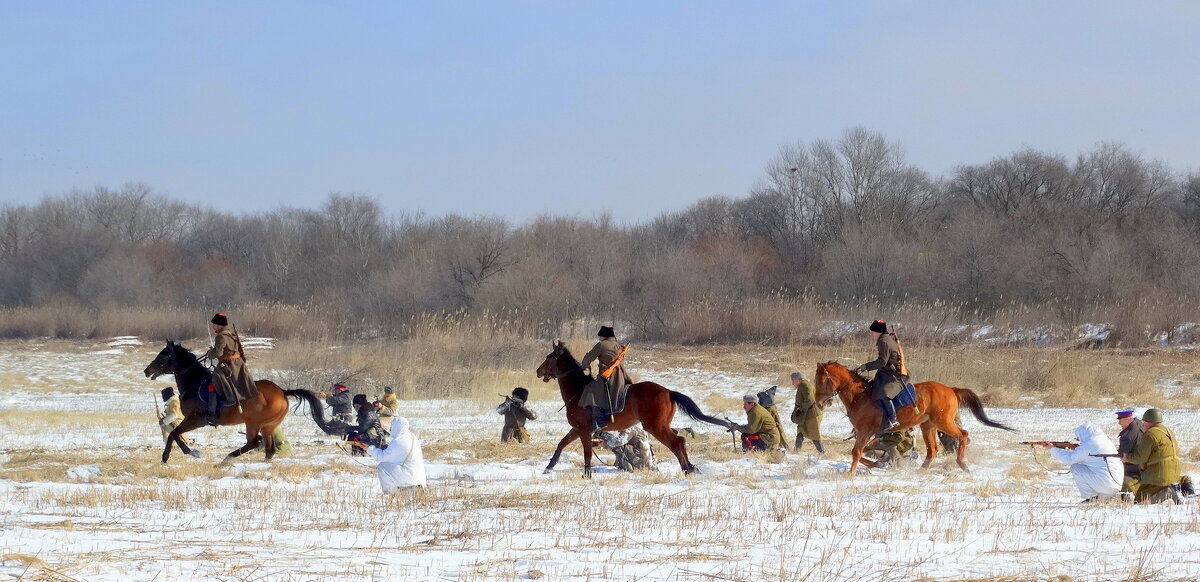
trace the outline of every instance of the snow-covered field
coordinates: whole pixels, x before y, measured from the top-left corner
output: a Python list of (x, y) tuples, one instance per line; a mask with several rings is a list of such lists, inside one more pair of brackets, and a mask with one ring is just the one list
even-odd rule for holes
[[(791, 452), (780, 462), (734, 454), (729, 434), (677, 417), (676, 426), (692, 426), (703, 436), (688, 445), (702, 474), (688, 480), (661, 446), (657, 473), (620, 474), (601, 466), (593, 480), (580, 480), (581, 448), (572, 445), (552, 475), (540, 474), (554, 445), (567, 428), (552, 392), (539, 382), (532, 405), (543, 417), (530, 426), (535, 442), (527, 446), (498, 446), (499, 417), (490, 410), (497, 402), (415, 401), (402, 403), (424, 445), (431, 486), (416, 494), (381, 497), (368, 459), (349, 457), (299, 411), (283, 425), (295, 450), (269, 464), (256, 451), (227, 466), (213, 465), (244, 438), (232, 427), (192, 432), (205, 457), (199, 460), (176, 453), (169, 465), (160, 466), (161, 438), (154, 420), (154, 402), (165, 381), (150, 382), (140, 373), (159, 348), (132, 337), (103, 342), (7, 342), (0, 344), (0, 580), (810, 580), (1024, 579), (1163, 580), (1200, 578), (1200, 521), (1194, 500), (1183, 506), (1081, 505), (1070, 478), (1044, 456), (1016, 443), (1022, 439), (1069, 439), (1076, 425), (1088, 420), (1116, 434), (1112, 411), (1089, 409), (990, 409), (993, 418), (1021, 429), (1010, 434), (964, 419), (972, 435), (969, 475), (943, 456), (926, 472), (911, 466), (846, 477), (849, 426), (838, 404), (825, 415), (829, 457)], [(732, 416), (742, 392), (767, 388), (774, 379), (742, 377), (687, 368), (657, 368), (645, 361), (639, 374), (690, 395), (708, 412)], [(1167, 422), (1178, 434), (1190, 471), (1200, 412), (1168, 411)], [(781, 397), (785, 413), (793, 398)]]

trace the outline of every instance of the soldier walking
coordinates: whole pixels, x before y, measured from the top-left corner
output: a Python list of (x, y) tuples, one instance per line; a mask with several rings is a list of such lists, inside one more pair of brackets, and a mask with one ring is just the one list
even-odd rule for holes
[(796, 371), (791, 374), (792, 385), (797, 389), (795, 404), (790, 420), (797, 425), (797, 436), (795, 442), (795, 450), (800, 451), (804, 438), (808, 438), (813, 444), (818, 453), (824, 454), (824, 449), (820, 432), (820, 425), (822, 418), (822, 410), (815, 400), (815, 388), (811, 380), (807, 379), (802, 372)]

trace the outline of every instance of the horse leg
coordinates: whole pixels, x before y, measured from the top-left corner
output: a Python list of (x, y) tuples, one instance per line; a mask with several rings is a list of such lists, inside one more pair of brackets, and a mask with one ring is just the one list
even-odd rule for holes
[(275, 428), (263, 427), (260, 431), (264, 448), (266, 460), (270, 461), (272, 459), (276, 452), (277, 445), (274, 436)]
[(577, 437), (578, 433), (577, 429), (573, 427), (560, 441), (548, 464), (544, 470), (543, 474), (549, 474), (559, 460), (562, 452), (566, 445)]
[(686, 451), (686, 439), (678, 435), (668, 426), (655, 426), (651, 427), (647, 426), (643, 423), (647, 431), (672, 452), (677, 458), (680, 464), (681, 468), (685, 474), (693, 474), (698, 472), (697, 468), (691, 464)]
[(921, 467), (922, 469), (926, 469), (930, 467), (940, 448), (937, 439), (937, 429), (934, 422), (931, 420), (921, 424), (922, 437), (927, 449), (927, 455)]
[(231, 452), (223, 459), (222, 463), (228, 462), (235, 458), (240, 456), (245, 453), (255, 449), (260, 443), (262, 438), (259, 434), (257, 425), (253, 428), (247, 423), (246, 430), (247, 443), (241, 447)]
[(970, 442), (968, 430), (963, 429), (953, 422), (953, 416), (950, 416), (950, 422), (948, 426), (944, 424), (937, 427), (937, 430), (948, 436), (958, 441), (958, 447), (956, 461), (959, 467), (963, 470), (970, 472), (965, 460), (966, 456), (966, 448)]
[(856, 474), (857, 468), (862, 460), (862, 456), (866, 445), (874, 436), (869, 431), (863, 431), (866, 435), (856, 435), (856, 440), (851, 452), (852, 458), (848, 476), (853, 478)]
[(593, 446), (591, 437), (591, 433), (585, 432), (579, 436), (584, 449), (584, 469), (583, 478), (591, 478), (593, 473), (592, 468)]
[(201, 426), (202, 422), (198, 417), (185, 417), (183, 421), (169, 433), (162, 455), (162, 463), (167, 463), (171, 452), (173, 444), (177, 444), (183, 453), (193, 456), (198, 457), (199, 455), (189, 447), (182, 438), (183, 434)]

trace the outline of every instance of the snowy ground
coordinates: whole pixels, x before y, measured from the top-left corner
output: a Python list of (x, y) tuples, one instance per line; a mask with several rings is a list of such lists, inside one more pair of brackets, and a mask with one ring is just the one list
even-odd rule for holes
[[(295, 451), (268, 464), (255, 452), (228, 466), (212, 465), (243, 439), (233, 427), (193, 432), (206, 458), (198, 460), (176, 453), (167, 467), (159, 464), (161, 441), (152, 406), (163, 381), (151, 382), (140, 374), (158, 348), (131, 337), (90, 344), (11, 342), (0, 344), (0, 555), (0, 580), (588, 580), (891, 580), (992, 578), (1138, 580), (1196, 579), (1200, 574), (1200, 520), (1195, 505), (1134, 507), (1114, 503), (1081, 507), (1073, 483), (1043, 454), (1015, 444), (1026, 439), (1069, 439), (1078, 423), (1089, 420), (1116, 434), (1111, 411), (1086, 409), (989, 410), (993, 418), (1022, 429), (1009, 434), (965, 420), (972, 433), (971, 474), (961, 472), (945, 457), (926, 472), (912, 466), (845, 477), (849, 428), (839, 406), (827, 412), (824, 428), (832, 454), (790, 453), (780, 462), (732, 454), (732, 439), (717, 428), (677, 419), (677, 426), (693, 426), (703, 437), (689, 445), (702, 474), (684, 479), (670, 454), (660, 449), (659, 471), (627, 475), (601, 467), (592, 481), (580, 480), (581, 448), (572, 446), (552, 476), (540, 475), (554, 443), (568, 429), (544, 386), (532, 406), (544, 416), (530, 427), (536, 442), (527, 447), (496, 445), (500, 419), (489, 409), (497, 403), (426, 401), (403, 404), (425, 446), (431, 483), (426, 492), (381, 498), (368, 460), (347, 456), (300, 413), (284, 423)], [(771, 381), (682, 368), (657, 369), (647, 361), (640, 374), (693, 396), (707, 411), (731, 416), (747, 388), (765, 388)], [(1198, 438), (1200, 412), (1168, 411), (1168, 419), (1189, 458)]]

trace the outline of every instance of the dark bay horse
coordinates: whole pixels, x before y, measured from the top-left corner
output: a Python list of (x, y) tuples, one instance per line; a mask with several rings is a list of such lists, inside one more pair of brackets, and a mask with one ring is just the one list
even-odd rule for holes
[[(302, 398), (309, 403), (315, 421), (322, 430), (329, 434), (341, 434), (325, 422), (322, 403), (313, 392), (305, 390), (284, 390), (270, 380), (259, 380), (255, 382), (258, 394), (241, 402), (241, 406), (222, 407), (218, 420), (220, 426), (244, 424), (247, 444), (226, 455), (226, 462), (264, 444), (266, 459), (270, 460), (276, 452), (275, 431), (282, 423), (289, 409), (288, 397)], [(174, 378), (184, 419), (169, 435), (162, 456), (162, 462), (167, 463), (174, 443), (186, 454), (197, 456), (179, 436), (206, 425), (204, 407), (199, 396), (199, 389), (206, 388), (211, 380), (211, 374), (195, 355), (179, 344), (167, 340), (166, 346), (144, 370), (146, 376), (154, 380), (161, 375), (172, 374)]]
[[(671, 423), (677, 406), (691, 418), (727, 428), (726, 421), (705, 415), (691, 398), (652, 382), (639, 382), (629, 387), (624, 410), (613, 418), (604, 431), (620, 431), (642, 422), (644, 429), (673, 452), (685, 474), (695, 473), (698, 469), (689, 462), (684, 439), (672, 430)], [(544, 472), (549, 473), (558, 461), (565, 446), (578, 437), (584, 448), (584, 477), (591, 477), (593, 448), (591, 439), (593, 423), (590, 413), (578, 403), (584, 388), (593, 378), (585, 373), (580, 364), (561, 341), (557, 341), (536, 372), (545, 383), (557, 379), (571, 429), (560, 441)]]
[[(958, 441), (957, 464), (965, 471), (969, 471), (965, 459), (967, 446), (969, 442), (968, 432), (956, 424), (955, 419), (960, 403), (966, 405), (976, 419), (987, 426), (1011, 431), (1015, 429), (989, 419), (977, 394), (970, 390), (951, 387), (935, 382), (923, 382), (914, 385), (917, 396), (916, 406), (906, 406), (897, 410), (897, 419), (901, 426), (893, 430), (902, 431), (919, 424), (927, 452), (922, 468), (928, 468), (940, 449), (936, 433), (940, 432)], [(818, 365), (816, 376), (816, 401), (827, 407), (835, 396), (840, 397), (856, 434), (849, 475), (855, 474), (865, 446), (874, 438), (882, 422), (883, 413), (870, 398), (868, 380), (858, 375), (839, 363), (833, 361)]]

